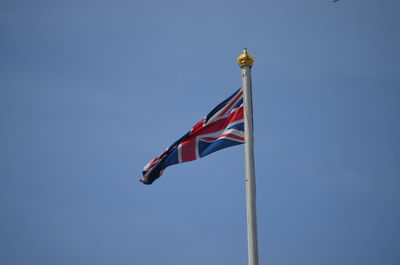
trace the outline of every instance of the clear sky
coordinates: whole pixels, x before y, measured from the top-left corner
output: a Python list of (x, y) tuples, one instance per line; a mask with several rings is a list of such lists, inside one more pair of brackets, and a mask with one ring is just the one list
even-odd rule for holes
[(297, 265), (400, 265), (400, 33), (399, 2), (394, 0), (343, 0), (333, 3), (329, 0), (291, 1), (286, 0), (232, 1), (88, 1), (39, 1), (2, 0), (0, 4), (0, 263), (10, 265), (132, 264), (139, 265), (241, 265), (247, 263), (247, 257), (243, 145), (220, 151), (197, 161), (171, 167), (150, 187), (138, 182), (144, 165), (187, 131), (217, 104), (241, 86), (240, 70), (235, 61), (245, 45), (254, 56), (253, 83), (260, 264)]

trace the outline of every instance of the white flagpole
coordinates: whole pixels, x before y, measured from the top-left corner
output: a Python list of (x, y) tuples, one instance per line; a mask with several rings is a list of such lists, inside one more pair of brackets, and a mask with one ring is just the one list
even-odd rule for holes
[(237, 62), (241, 68), (244, 105), (244, 133), (246, 142), (245, 145), (245, 160), (246, 174), (245, 178), (246, 184), (246, 200), (247, 222), (248, 246), (248, 265), (258, 265), (258, 246), (257, 231), (256, 208), (256, 188), (255, 177), (254, 154), (253, 118), (252, 97), (251, 74), (251, 68), (254, 61), (254, 57), (247, 53), (247, 49), (245, 48), (242, 54), (238, 57)]

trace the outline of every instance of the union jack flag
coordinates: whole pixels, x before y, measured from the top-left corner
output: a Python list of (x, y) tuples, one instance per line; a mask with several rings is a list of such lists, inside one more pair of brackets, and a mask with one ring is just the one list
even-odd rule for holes
[(150, 161), (143, 169), (143, 177), (140, 181), (145, 184), (152, 184), (155, 180), (161, 176), (166, 167), (176, 164), (192, 161), (224, 148), (245, 143), (244, 132), (244, 117), (243, 94), (243, 90), (239, 89), (227, 99), (222, 102), (210, 112), (207, 116), (202, 119), (187, 133), (168, 148), (159, 156)]

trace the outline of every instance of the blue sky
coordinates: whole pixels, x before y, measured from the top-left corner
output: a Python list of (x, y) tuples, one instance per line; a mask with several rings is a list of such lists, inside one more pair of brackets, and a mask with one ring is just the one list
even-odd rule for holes
[(0, 264), (77, 265), (81, 264), (196, 265), (247, 264), (247, 257), (243, 145), (229, 148), (197, 161), (171, 167), (150, 187), (138, 182), (144, 165), (182, 135), (217, 104), (241, 86), (240, 71), (235, 60), (245, 45), (254, 56), (253, 82), (257, 192), (260, 264), (393, 265), (400, 263), (399, 239), (400, 204), (400, 67), (399, 2), (392, 0), (288, 1), (284, 0), (258, 1), (14, 1), (0, 1)]

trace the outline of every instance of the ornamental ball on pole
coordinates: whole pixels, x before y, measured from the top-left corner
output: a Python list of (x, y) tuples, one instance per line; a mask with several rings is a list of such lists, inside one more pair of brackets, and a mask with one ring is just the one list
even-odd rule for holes
[(253, 64), (255, 59), (254, 58), (254, 57), (247, 52), (247, 48), (244, 48), (243, 52), (242, 53), (237, 59), (237, 61), (239, 65), (241, 68), (247, 66), (252, 67)]

